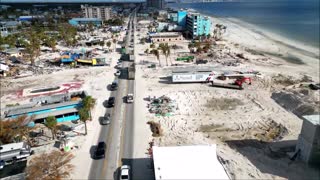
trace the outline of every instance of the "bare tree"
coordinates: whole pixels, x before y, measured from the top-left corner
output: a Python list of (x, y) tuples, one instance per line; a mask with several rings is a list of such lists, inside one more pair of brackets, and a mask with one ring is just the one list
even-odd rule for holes
[(26, 173), (26, 179), (29, 180), (58, 180), (68, 178), (75, 166), (70, 163), (74, 156), (73, 154), (66, 152), (61, 152), (56, 150), (49, 153), (44, 153), (35, 157), (30, 161), (29, 166), (27, 166)]

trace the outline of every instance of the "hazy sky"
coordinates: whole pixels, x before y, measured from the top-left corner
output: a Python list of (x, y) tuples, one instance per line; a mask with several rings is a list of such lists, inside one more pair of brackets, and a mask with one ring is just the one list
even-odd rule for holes
[[(64, 2), (65, 4), (66, 0), (0, 0), (0, 3), (4, 3), (17, 2), (28, 2), (26, 3), (31, 2), (29, 3), (36, 2), (38, 3), (42, 2), (40, 3), (51, 2), (55, 2), (57, 3)], [(142, 2), (146, 0), (67, 0), (67, 2), (85, 2), (83, 3), (88, 2)]]

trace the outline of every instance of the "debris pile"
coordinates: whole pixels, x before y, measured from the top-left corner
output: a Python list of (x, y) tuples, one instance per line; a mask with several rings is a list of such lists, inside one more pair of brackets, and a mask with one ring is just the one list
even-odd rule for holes
[(156, 122), (152, 121), (149, 121), (146, 123), (150, 125), (150, 128), (152, 132), (152, 136), (154, 137), (158, 137), (163, 135), (163, 131), (160, 124)]
[(157, 97), (151, 98), (149, 97), (150, 104), (148, 104), (149, 112), (152, 113), (156, 114), (156, 116), (171, 116), (174, 109), (175, 108), (174, 101), (169, 98), (170, 97), (164, 96), (160, 96), (162, 97), (156, 98)]

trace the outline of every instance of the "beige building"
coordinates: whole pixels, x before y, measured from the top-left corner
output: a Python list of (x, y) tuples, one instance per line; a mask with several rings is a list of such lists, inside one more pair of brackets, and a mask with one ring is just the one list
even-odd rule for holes
[(109, 20), (111, 18), (111, 14), (112, 8), (107, 6), (95, 6), (81, 5), (81, 7), (83, 14), (85, 18), (98, 18), (102, 20)]
[(155, 43), (160, 42), (158, 43), (167, 42), (178, 42), (184, 40), (184, 39), (181, 33), (175, 32), (161, 32), (163, 33), (159, 33), (151, 34), (150, 37), (152, 43)]

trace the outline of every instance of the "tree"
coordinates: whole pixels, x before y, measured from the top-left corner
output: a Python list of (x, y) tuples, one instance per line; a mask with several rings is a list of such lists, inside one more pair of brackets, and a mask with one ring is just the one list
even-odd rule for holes
[(35, 58), (40, 55), (40, 39), (39, 34), (38, 34), (33, 30), (32, 29), (26, 34), (27, 38), (27, 41), (23, 41), (25, 42), (25, 49), (29, 56), (29, 60), (31, 61), (31, 65), (34, 65), (35, 63)]
[(159, 62), (159, 66), (161, 66), (160, 57), (159, 51), (156, 49), (154, 49), (150, 51), (150, 53), (156, 56), (156, 57)]
[(113, 39), (114, 49), (116, 49), (116, 44), (117, 40), (115, 39)]
[(111, 46), (111, 42), (109, 40), (106, 44), (109, 49)]
[(78, 111), (80, 119), (80, 121), (82, 121), (84, 123), (85, 127), (85, 135), (87, 135), (87, 127), (86, 122), (89, 118), (89, 113), (88, 109), (87, 109), (83, 107), (84, 108), (82, 108)]
[(148, 55), (149, 53), (149, 49), (147, 49), (143, 52)]
[(90, 119), (92, 119), (91, 112), (92, 109), (95, 105), (96, 100), (93, 98), (91, 97), (93, 96), (85, 96), (87, 97), (83, 98), (82, 103), (83, 103), (83, 107), (89, 111), (90, 115)]
[(168, 43), (163, 44), (162, 42), (159, 46), (159, 47), (164, 55), (165, 55), (166, 59), (166, 66), (168, 66), (168, 58), (170, 55), (170, 48), (168, 44)]
[(153, 42), (151, 45), (150, 43), (150, 48), (155, 48), (155, 44)]
[(48, 47), (52, 48), (53, 51), (57, 50), (56, 49), (56, 47), (57, 41), (55, 37), (48, 37), (45, 39), (45, 43)]
[(75, 166), (70, 163), (74, 156), (74, 155), (68, 152), (62, 152), (55, 150), (49, 153), (44, 153), (35, 157), (31, 159), (29, 164), (26, 169), (26, 179), (29, 180), (50, 180), (54, 179), (56, 180), (67, 179), (70, 175)]
[(55, 139), (55, 137), (57, 126), (57, 121), (55, 117), (54, 116), (50, 116), (46, 118), (45, 125), (51, 130), (52, 134), (52, 138)]
[(29, 136), (30, 132), (33, 128), (27, 126), (28, 122), (31, 122), (34, 118), (34, 116), (29, 117), (26, 115), (22, 115), (24, 116), (18, 116), (18, 117), (14, 119), (4, 120), (0, 120), (0, 144), (6, 144), (16, 142), (21, 142), (25, 137), (28, 143), (28, 144), (32, 145), (32, 143)]

